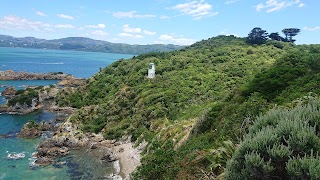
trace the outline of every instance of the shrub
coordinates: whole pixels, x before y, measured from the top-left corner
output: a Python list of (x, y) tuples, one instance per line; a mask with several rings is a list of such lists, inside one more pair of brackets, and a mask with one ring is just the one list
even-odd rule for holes
[(8, 103), (9, 106), (12, 106), (18, 103), (22, 105), (25, 104), (29, 106), (32, 104), (32, 100), (35, 98), (38, 98), (38, 92), (32, 89), (28, 88), (25, 90), (18, 90), (16, 94), (17, 96), (9, 100)]
[(313, 152), (318, 152), (320, 149), (320, 132), (319, 128), (320, 122), (320, 99), (316, 98), (310, 98), (309, 102), (304, 105), (299, 105), (291, 110), (281, 108), (270, 110), (266, 115), (258, 117), (254, 125), (250, 128), (248, 133), (240, 144), (232, 158), (228, 163), (227, 168), (227, 179), (300, 179), (299, 177), (310, 179), (319, 179), (320, 165), (320, 160), (317, 154), (316, 157)]

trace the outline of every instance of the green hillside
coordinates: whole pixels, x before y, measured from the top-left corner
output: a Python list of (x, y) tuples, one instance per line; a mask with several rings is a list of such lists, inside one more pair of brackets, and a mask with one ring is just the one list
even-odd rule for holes
[(12, 36), (0, 35), (0, 47), (20, 47), (24, 48), (45, 49), (51, 49), (66, 50), (81, 51), (98, 52), (109, 53), (130, 54), (134, 55), (152, 52), (167, 52), (184, 48), (181, 46), (170, 44), (165, 45), (163, 44), (134, 45), (119, 43), (112, 43), (107, 41), (97, 40), (81, 37), (70, 37), (58, 39), (50, 40), (43, 39), (39, 39), (32, 37), (17, 38)]
[[(120, 139), (127, 136), (132, 135), (132, 140), (138, 144), (145, 139), (148, 143), (142, 161), (142, 165), (135, 174), (136, 179), (171, 179), (184, 178), (189, 179), (212, 178), (223, 174), (226, 162), (234, 152), (229, 147), (229, 156), (218, 157), (216, 149), (223, 146), (233, 147), (240, 142), (257, 116), (266, 112), (274, 106), (294, 107), (298, 99), (311, 94), (315, 96), (319, 93), (320, 45), (295, 45), (290, 43), (271, 41), (261, 45), (251, 45), (246, 43), (245, 39), (232, 36), (220, 36), (201, 41), (181, 50), (165, 53), (152, 53), (140, 55), (128, 60), (120, 60), (103, 69), (87, 81), (87, 85), (76, 90), (69, 89), (61, 92), (56, 100), (60, 106), (71, 106), (79, 108), (70, 119), (75, 123), (79, 123), (84, 131), (97, 132), (102, 132), (107, 139)], [(156, 79), (146, 79), (148, 64), (152, 62), (156, 67)]]

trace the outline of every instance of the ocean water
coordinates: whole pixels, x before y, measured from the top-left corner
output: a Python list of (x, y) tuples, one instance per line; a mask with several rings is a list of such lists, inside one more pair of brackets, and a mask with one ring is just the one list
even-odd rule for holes
[(67, 73), (79, 78), (87, 78), (98, 72), (100, 68), (103, 68), (115, 61), (122, 58), (127, 59), (132, 57), (133, 55), (120, 54), (91, 52), (71, 51), (52, 50), (36, 49), (12, 48), (0, 47), (0, 71), (6, 70), (21, 71), (41, 73), (52, 72), (62, 72)]
[[(33, 179), (31, 180), (54, 179), (64, 180), (67, 179), (100, 179), (107, 174), (112, 172), (112, 167), (107, 164), (101, 164), (98, 160), (91, 157), (87, 152), (77, 151), (72, 151), (70, 155), (57, 160), (57, 163), (49, 166), (33, 168), (28, 165), (34, 160), (31, 159), (32, 153), (35, 152), (37, 144), (41, 141), (41, 138), (31, 140), (17, 138), (16, 135), (24, 124), (30, 120), (34, 120), (38, 122), (43, 121), (53, 121), (55, 118), (55, 114), (48, 112), (42, 111), (33, 113), (26, 115), (10, 115), (0, 114), (0, 180)], [(100, 68), (104, 67), (121, 58), (129, 58), (133, 56), (131, 55), (84, 52), (49, 50), (28, 49), (18, 48), (0, 48), (0, 71), (7, 70), (21, 71), (41, 73), (52, 72), (62, 72), (71, 74), (76, 77), (83, 78), (87, 78), (98, 72)], [(18, 89), (22, 89), (28, 86), (56, 84), (57, 80), (23, 80), (19, 81), (0, 81), (0, 93), (8, 86), (13, 86)], [(7, 159), (9, 153), (23, 153), (26, 157), (19, 159)], [(7, 100), (0, 95), (0, 104), (4, 104)], [(5, 139), (3, 135), (7, 136)]]

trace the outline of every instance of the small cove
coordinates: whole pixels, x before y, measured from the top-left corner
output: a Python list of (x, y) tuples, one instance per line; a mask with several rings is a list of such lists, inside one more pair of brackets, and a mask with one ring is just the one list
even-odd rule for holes
[[(56, 115), (50, 112), (40, 111), (25, 115), (14, 115), (0, 114), (0, 135), (7, 135), (7, 138), (0, 137), (0, 180), (6, 179), (81, 179), (102, 178), (105, 174), (112, 173), (112, 167), (108, 164), (103, 164), (91, 157), (91, 155), (84, 151), (73, 151), (67, 156), (57, 160), (57, 163), (46, 167), (42, 167), (30, 168), (28, 163), (32, 162), (31, 156), (35, 150), (37, 145), (41, 140), (41, 138), (31, 140), (17, 138), (16, 135), (24, 124), (30, 120), (41, 121), (54, 121)], [(94, 53), (51, 50), (41, 50), (17, 48), (0, 48), (0, 71), (9, 70), (42, 73), (51, 72), (62, 72), (69, 73), (80, 78), (87, 78), (91, 76), (102, 68), (121, 58), (129, 58), (133, 55)], [(30, 81), (0, 81), (0, 89), (1, 93), (7, 86), (13, 86), (18, 89), (22, 89), (28, 86), (37, 86), (44, 85), (55, 84), (59, 81), (53, 80), (34, 80)], [(25, 153), (25, 158), (15, 160), (7, 158), (8, 153)], [(7, 100), (0, 95), (0, 104), (4, 104)]]

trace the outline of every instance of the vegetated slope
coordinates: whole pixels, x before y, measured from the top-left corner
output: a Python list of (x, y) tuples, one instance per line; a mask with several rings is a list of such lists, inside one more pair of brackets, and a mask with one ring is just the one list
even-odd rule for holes
[[(135, 177), (143, 179), (161, 179), (165, 177), (170, 179), (182, 176), (190, 179), (195, 178), (214, 177), (223, 172), (223, 167), (214, 165), (215, 160), (210, 159), (212, 153), (202, 150), (220, 147), (225, 140), (231, 140), (235, 143), (239, 142), (246, 129), (259, 113), (264, 112), (276, 103), (283, 104), (302, 96), (317, 86), (306, 76), (316, 77), (320, 48), (316, 46), (294, 46), (288, 43), (276, 42), (271, 41), (266, 44), (258, 46), (248, 45), (243, 38), (237, 38), (233, 36), (220, 36), (201, 41), (181, 50), (167, 53), (153, 53), (140, 55), (129, 60), (120, 60), (107, 67), (88, 80), (86, 86), (77, 90), (64, 90), (57, 99), (58, 105), (69, 105), (80, 108), (72, 117), (73, 123), (80, 123), (84, 131), (103, 132), (105, 137), (111, 139), (130, 135), (138, 143), (144, 139), (149, 143), (145, 151), (145, 155)], [(292, 59), (291, 55), (296, 52), (302, 53), (295, 59), (308, 73), (296, 73), (289, 68), (297, 65), (288, 63), (285, 59)], [(274, 88), (267, 80), (260, 82), (259, 78), (273, 79), (280, 84), (284, 74), (285, 85), (280, 88), (276, 89), (276, 93), (269, 97), (268, 87)], [(146, 79), (148, 64), (152, 62), (156, 64), (156, 79)], [(271, 76), (273, 71), (279, 71), (278, 79)], [(298, 58), (310, 53), (314, 53), (305, 59)], [(299, 87), (299, 91), (292, 92), (295, 87)], [(308, 88), (304, 88), (305, 83), (309, 84)], [(278, 66), (286, 65), (278, 70)]]
[(83, 51), (100, 52), (109, 53), (132, 54), (136, 54), (134, 55), (152, 52), (167, 52), (183, 48), (183, 46), (181, 46), (170, 44), (166, 45), (162, 44), (138, 45), (134, 45), (119, 43), (113, 43), (105, 41), (81, 37), (71, 37), (51, 40), (39, 39), (32, 37), (17, 38), (10, 36), (0, 35), (0, 47), (19, 47), (28, 48), (53, 49), (68, 50)]
[(320, 147), (320, 103), (319, 98), (315, 98), (310, 96), (300, 100), (298, 106), (292, 109), (284, 108), (276, 108), (269, 111), (264, 115), (259, 117), (249, 129), (248, 133), (240, 144), (231, 160), (228, 163), (228, 169), (226, 173), (226, 179), (234, 180), (235, 179), (264, 179), (320, 179), (320, 159), (319, 155)]

